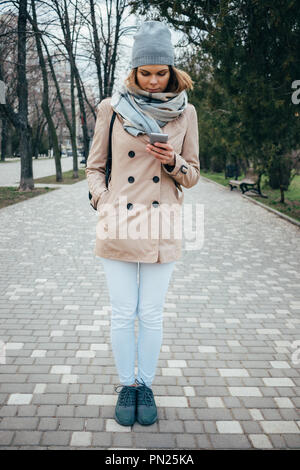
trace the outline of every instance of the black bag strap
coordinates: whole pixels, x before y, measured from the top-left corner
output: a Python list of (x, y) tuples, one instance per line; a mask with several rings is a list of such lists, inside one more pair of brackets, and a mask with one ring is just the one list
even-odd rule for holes
[[(114, 121), (116, 117), (116, 113), (114, 110), (112, 116), (110, 123), (109, 133), (108, 152), (108, 156), (106, 164), (105, 174), (105, 178), (106, 186), (108, 189), (108, 184), (111, 172), (112, 154), (112, 132)], [(92, 195), (89, 190), (89, 200), (93, 199), (92, 198)], [(90, 205), (96, 210), (97, 210), (91, 203)]]
[(108, 184), (111, 172), (112, 156), (112, 132), (114, 121), (116, 117), (116, 113), (114, 110), (113, 112), (110, 124), (109, 133), (108, 153), (108, 157), (106, 165), (106, 186), (108, 189)]

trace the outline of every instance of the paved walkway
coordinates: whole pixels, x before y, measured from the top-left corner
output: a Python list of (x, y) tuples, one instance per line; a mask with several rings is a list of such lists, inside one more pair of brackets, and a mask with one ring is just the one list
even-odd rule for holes
[[(0, 163), (0, 186), (18, 186), (20, 182), (20, 160), (16, 160), (12, 161), (8, 161), (5, 163)], [(35, 179), (51, 175), (55, 173), (55, 162), (53, 158), (41, 158), (36, 160), (34, 159), (32, 160), (33, 166), (33, 173)], [(67, 171), (72, 169), (73, 163), (73, 159), (69, 157), (62, 157), (61, 160), (62, 171)], [(82, 158), (78, 158), (78, 168), (83, 168), (85, 167), (79, 164)], [(45, 186), (45, 184), (38, 184), (35, 186)], [(48, 187), (52, 185), (47, 184)]]
[(300, 354), (300, 350), (299, 228), (243, 198), (236, 192), (231, 192), (203, 179), (196, 187), (185, 191), (185, 202), (197, 201), (204, 204), (205, 222), (205, 238), (203, 248), (198, 251), (183, 251), (182, 259), (176, 263), (165, 305), (164, 320), (164, 338), (153, 388), (158, 406), (159, 421), (150, 427), (144, 427), (136, 423), (132, 428), (119, 426), (112, 417), (118, 394), (113, 390), (118, 381), (109, 338), (110, 305), (105, 276), (99, 259), (93, 256), (97, 215), (89, 205), (87, 183), (83, 181), (0, 210), (0, 256), (1, 260), (0, 285), (0, 339), (6, 344), (6, 364), (0, 365), (0, 446), (11, 449), (40, 448), (213, 449), (261, 449), (300, 448)]

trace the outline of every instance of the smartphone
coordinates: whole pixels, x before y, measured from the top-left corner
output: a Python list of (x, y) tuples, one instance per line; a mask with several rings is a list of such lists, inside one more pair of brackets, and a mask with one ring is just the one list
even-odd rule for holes
[(168, 140), (168, 134), (154, 133), (150, 133), (149, 136), (151, 145), (152, 144), (154, 144), (156, 142), (161, 142), (166, 143)]

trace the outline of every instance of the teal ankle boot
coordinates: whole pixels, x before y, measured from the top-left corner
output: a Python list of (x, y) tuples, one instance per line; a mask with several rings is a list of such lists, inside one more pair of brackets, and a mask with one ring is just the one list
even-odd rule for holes
[(119, 395), (115, 410), (115, 418), (117, 422), (121, 425), (126, 426), (132, 426), (136, 419), (136, 386), (130, 386), (122, 385), (122, 389), (119, 393), (117, 390), (119, 386), (115, 387), (115, 391), (120, 394)]
[(139, 424), (144, 425), (149, 425), (154, 424), (157, 420), (158, 416), (157, 415), (157, 408), (155, 402), (153, 393), (151, 389), (145, 384), (143, 380), (140, 383), (136, 378), (136, 383), (138, 386), (136, 387), (137, 397), (137, 406), (136, 419)]

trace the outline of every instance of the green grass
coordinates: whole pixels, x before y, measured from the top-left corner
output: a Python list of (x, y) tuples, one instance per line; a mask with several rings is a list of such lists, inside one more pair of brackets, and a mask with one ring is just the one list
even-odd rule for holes
[[(31, 191), (20, 191), (15, 187), (0, 187), (0, 209), (9, 205), (17, 203), (25, 200), (45, 193), (59, 188), (50, 188), (46, 186), (43, 188), (35, 188)], [(38, 178), (34, 179), (34, 183), (53, 184), (73, 184), (86, 179), (85, 168), (78, 168), (78, 178), (73, 178), (73, 171), (71, 170), (63, 172), (63, 181), (59, 182), (56, 181), (56, 175), (51, 175), (46, 177)]]
[[(35, 188), (31, 191), (20, 191), (15, 187), (0, 187), (0, 208), (23, 201), (30, 198), (31, 198), (59, 188), (50, 188), (46, 186), (43, 188)], [(73, 184), (86, 179), (85, 168), (78, 168), (78, 178), (73, 178), (73, 171), (71, 170), (63, 172), (63, 181), (59, 182), (56, 181), (56, 175), (51, 175), (46, 177), (38, 178), (34, 179), (34, 183), (51, 184)]]
[(85, 170), (85, 168), (79, 168), (78, 171), (78, 178), (73, 178), (73, 170), (70, 170), (62, 173), (63, 179), (63, 181), (57, 182), (56, 179), (56, 175), (52, 175), (40, 178), (33, 179), (35, 183), (56, 184), (73, 184), (83, 180), (86, 179)]
[[(280, 203), (280, 190), (274, 190), (268, 186), (268, 179), (266, 175), (263, 175), (261, 179), (261, 190), (264, 195), (268, 196), (268, 198), (264, 198), (257, 196), (251, 195), (251, 193), (244, 193), (248, 196), (256, 199), (261, 203), (270, 207), (300, 222), (300, 175), (295, 176), (291, 183), (288, 191), (285, 191), (285, 203)], [(230, 192), (229, 180), (235, 178), (225, 178), (223, 173), (218, 173), (206, 172), (205, 170), (201, 170), (202, 175), (226, 187), (227, 187)], [(244, 175), (239, 176), (239, 180), (243, 179)], [(234, 191), (238, 191), (242, 194), (239, 189), (234, 189)]]
[(0, 187), (0, 209), (8, 206), (31, 198), (40, 195), (56, 189), (58, 188), (51, 188), (47, 187), (43, 188), (35, 188), (30, 191), (20, 191), (15, 187)]

